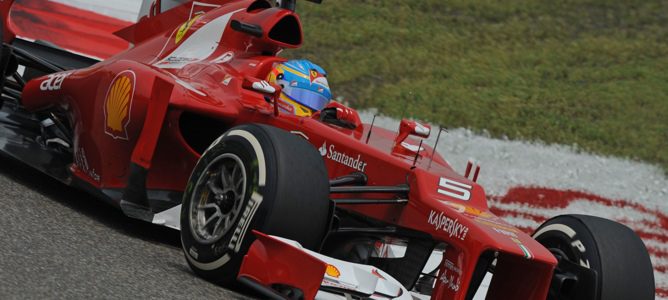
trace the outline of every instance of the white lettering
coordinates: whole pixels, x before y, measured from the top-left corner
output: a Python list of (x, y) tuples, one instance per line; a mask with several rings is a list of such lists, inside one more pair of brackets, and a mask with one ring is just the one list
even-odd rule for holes
[(344, 165), (362, 172), (364, 172), (367, 165), (363, 160), (359, 153), (356, 157), (350, 156), (345, 153), (336, 151), (334, 144), (329, 145), (329, 148), (327, 150), (326, 141), (319, 149), (321, 155), (340, 164)]
[(437, 192), (460, 200), (467, 201), (470, 199), (472, 186), (452, 180), (447, 178), (441, 177), (439, 183), (439, 188)]
[(447, 233), (451, 238), (454, 237), (459, 239), (464, 240), (469, 230), (468, 227), (458, 222), (458, 219), (452, 219), (447, 216), (442, 212), (437, 213), (437, 212), (432, 210), (429, 215), (428, 219), (428, 223), (434, 226), (437, 231), (441, 230)]
[(498, 233), (511, 237), (517, 238), (517, 234), (513, 232), (506, 230), (493, 227), (491, 228)]
[(460, 288), (461, 280), (460, 276), (457, 276), (455, 280), (455, 274), (448, 276), (448, 270), (445, 270), (443, 274), (439, 277), (439, 279), (442, 283), (444, 285), (448, 288), (455, 292), (457, 292)]
[(234, 250), (232, 251), (238, 252), (240, 248), (247, 230), (254, 215), (256, 211), (260, 205), (263, 199), (261, 195), (255, 192), (251, 196), (241, 217), (234, 232), (229, 244), (228, 243), (228, 248)]
[(585, 246), (584, 246), (580, 240), (576, 240), (571, 243), (571, 246), (575, 247), (582, 253), (584, 253), (586, 250)]
[(40, 90), (43, 91), (56, 91), (61, 89), (63, 81), (73, 72), (64, 72), (62, 73), (57, 73), (48, 75), (47, 79), (41, 82), (40, 86)]

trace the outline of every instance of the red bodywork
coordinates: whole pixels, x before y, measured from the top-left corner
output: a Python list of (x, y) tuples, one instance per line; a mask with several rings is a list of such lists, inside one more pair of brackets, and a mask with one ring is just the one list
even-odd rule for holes
[[(464, 299), (478, 259), (485, 251), (498, 251), (498, 259), (487, 299), (545, 299), (556, 260), (550, 252), (529, 236), (492, 214), (487, 205), (485, 193), (481, 186), (454, 171), (440, 155), (427, 146), (417, 154), (394, 144), (398, 133), (375, 127), (368, 140), (370, 125), (366, 124), (350, 129), (324, 123), (316, 118), (306, 118), (283, 114), (276, 115), (271, 96), (246, 88), (243, 82), (264, 79), (274, 64), (285, 60), (275, 55), (285, 48), (298, 48), (302, 42), (301, 23), (294, 12), (278, 8), (267, 8), (250, 0), (200, 2), (221, 5), (192, 8), (190, 3), (142, 21), (117, 33), (135, 46), (88, 68), (45, 76), (28, 82), (23, 93), (23, 104), (28, 110), (37, 111), (53, 106), (66, 107), (75, 132), (75, 162), (71, 167), (72, 175), (97, 189), (122, 189), (127, 185), (130, 161), (148, 169), (147, 190), (183, 191), (189, 176), (201, 153), (186, 140), (181, 122), (184, 115), (216, 120), (222, 129), (245, 123), (264, 123), (281, 128), (304, 137), (322, 152), (331, 179), (360, 170), (368, 175), (368, 185), (385, 185), (409, 184), (409, 201), (405, 204), (367, 205), (349, 205), (343, 207), (375, 219), (430, 234), (434, 239), (448, 245), (432, 299)], [(261, 25), (264, 35), (257, 37), (231, 29), (231, 19)], [(409, 138), (404, 142), (417, 147), (417, 140)], [(203, 127), (196, 131), (209, 132), (215, 129)], [(367, 198), (378, 198), (384, 195), (360, 195)]]

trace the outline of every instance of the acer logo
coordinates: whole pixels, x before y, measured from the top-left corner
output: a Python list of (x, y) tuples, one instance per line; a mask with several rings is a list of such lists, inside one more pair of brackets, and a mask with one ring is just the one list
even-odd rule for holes
[(438, 193), (455, 198), (461, 200), (466, 201), (470, 200), (472, 186), (467, 184), (462, 183), (457, 181), (442, 177), (441, 177), (439, 181), (439, 187), (437, 191)]
[(44, 80), (40, 85), (40, 90), (43, 91), (55, 91), (60, 90), (63, 82), (72, 72), (66, 72), (62, 73), (59, 73), (48, 75), (47, 79)]

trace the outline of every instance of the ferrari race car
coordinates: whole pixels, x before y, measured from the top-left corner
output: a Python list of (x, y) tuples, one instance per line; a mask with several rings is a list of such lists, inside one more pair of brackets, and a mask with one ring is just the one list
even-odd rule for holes
[(283, 299), (573, 299), (654, 299), (653, 269), (645, 245), (630, 228), (608, 220), (586, 215), (562, 215), (550, 219), (529, 236), (490, 212), (484, 190), (477, 182), (480, 168), (470, 163), (463, 174), (458, 174), (438, 152), (421, 141), (432, 134), (432, 127), (416, 121), (402, 120), (397, 133), (361, 122), (358, 112), (335, 101), (306, 117), (287, 112), (279, 96), (282, 87), (265, 81), (272, 67), (287, 60), (278, 56), (282, 50), (297, 48), (303, 43), (302, 26), (293, 0), (271, 3), (264, 0), (216, 0), (182, 1), (172, 8), (173, 1), (147, 1), (148, 12), (136, 23), (114, 33), (132, 45), (107, 59), (90, 58), (56, 43), (22, 37), (14, 20), (15, 0), (0, 1), (2, 93), (0, 116), (0, 151), (67, 184), (84, 190), (122, 210), (127, 216), (180, 230), (184, 256), (195, 274), (221, 285), (243, 284), (256, 290), (262, 298)]

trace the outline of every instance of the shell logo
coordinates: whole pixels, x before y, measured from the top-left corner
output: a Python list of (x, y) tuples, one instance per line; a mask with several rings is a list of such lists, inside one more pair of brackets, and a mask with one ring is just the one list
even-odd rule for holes
[(338, 278), (340, 277), (340, 271), (334, 266), (330, 264), (327, 264), (326, 269), (326, 274), (331, 277)]
[(123, 71), (116, 76), (111, 83), (105, 99), (104, 107), (105, 121), (105, 133), (111, 136), (115, 139), (121, 139), (128, 140), (127, 127), (130, 121), (130, 113), (135, 90), (135, 74), (131, 71)]

